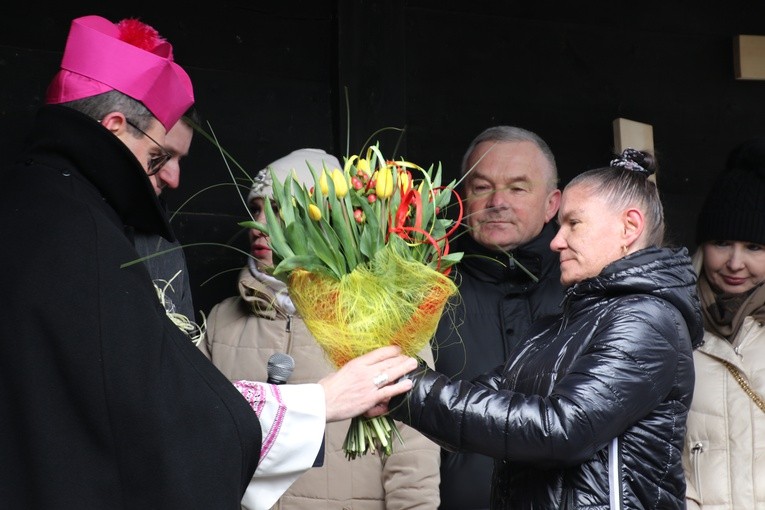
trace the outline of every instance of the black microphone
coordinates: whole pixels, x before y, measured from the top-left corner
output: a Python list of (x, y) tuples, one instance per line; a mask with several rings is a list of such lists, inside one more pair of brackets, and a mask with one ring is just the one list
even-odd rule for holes
[(277, 385), (284, 384), (290, 377), (294, 369), (295, 364), (294, 360), (290, 355), (283, 353), (275, 353), (268, 358), (267, 367), (267, 375), (268, 373), (267, 383)]
[[(290, 377), (294, 369), (295, 364), (294, 360), (290, 355), (283, 353), (275, 353), (269, 357), (267, 364), (267, 372), (268, 376), (267, 383), (277, 385), (284, 384)], [(325, 441), (323, 437), (319, 451), (312, 467), (319, 467), (323, 466), (325, 447)]]

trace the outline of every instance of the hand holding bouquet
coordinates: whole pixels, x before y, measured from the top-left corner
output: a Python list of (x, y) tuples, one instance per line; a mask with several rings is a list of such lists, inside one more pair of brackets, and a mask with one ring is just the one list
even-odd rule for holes
[[(309, 168), (315, 181), (312, 187), (301, 184), (290, 175), (281, 183), (272, 172), (273, 197), (266, 209), (266, 224), (245, 221), (241, 226), (260, 229), (269, 236), (274, 262), (273, 274), (287, 282), (292, 300), (313, 335), (335, 366), (340, 367), (352, 359), (383, 345), (398, 345), (406, 355), (415, 356), (427, 345), (435, 330), (446, 302), (457, 290), (447, 275), (452, 265), (461, 259), (462, 253), (449, 253), (449, 237), (455, 230), (462, 216), (455, 221), (441, 216), (455, 196), (461, 212), (461, 203), (453, 190), (455, 184), (441, 185), (441, 168), (426, 170), (408, 161), (387, 161), (376, 146), (371, 146), (363, 159), (355, 156), (346, 159), (344, 168)], [(346, 438), (345, 451), (349, 458), (365, 453), (372, 447), (386, 454), (391, 453), (392, 437), (397, 434), (393, 419), (384, 416), (373, 418), (354, 418)]]

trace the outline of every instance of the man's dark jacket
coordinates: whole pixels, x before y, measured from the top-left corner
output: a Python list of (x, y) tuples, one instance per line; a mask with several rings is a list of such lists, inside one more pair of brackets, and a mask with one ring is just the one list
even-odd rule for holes
[(156, 286), (162, 290), (166, 310), (171, 313), (178, 313), (193, 321), (197, 320), (192, 298), (188, 267), (182, 246), (177, 240), (172, 242), (159, 235), (148, 235), (143, 233), (133, 232), (133, 243), (138, 254), (142, 257), (148, 257), (143, 262)]
[[(556, 232), (554, 224), (548, 223), (537, 237), (509, 254), (488, 250), (477, 243), (468, 235), (462, 235), (454, 249), (465, 251), (464, 260), (456, 267), (455, 280), (459, 287), (459, 296), (454, 307), (449, 308), (439, 324), (434, 352), (436, 370), (450, 377), (458, 379), (471, 379), (502, 364), (536, 319), (560, 313), (564, 292), (560, 282), (558, 254), (552, 251), (549, 245)], [(485, 509), (489, 507), (490, 483), (494, 463), (491, 458), (475, 453), (460, 453), (442, 450), (441, 477), (441, 510)], [(532, 273), (539, 281), (534, 281), (523, 268)]]
[(44, 106), (39, 113), (27, 150), (17, 164), (3, 167), (0, 190), (0, 235), (4, 244), (0, 280), (0, 506), (10, 509), (236, 509), (258, 461), (261, 437), (258, 419), (241, 395), (166, 316), (143, 264), (123, 265), (139, 258), (126, 233), (127, 228), (173, 239), (152, 187), (139, 162), (121, 141), (94, 120), (63, 106)]
[[(535, 322), (525, 340), (512, 352), (506, 365), (471, 381), (456, 381), (424, 368), (413, 375), (416, 384), (405, 402), (401, 396), (390, 402), (394, 417), (410, 424), (433, 439), (452, 448), (478, 452), (496, 458), (491, 501), (492, 509), (509, 510), (608, 508), (612, 493), (623, 509), (685, 509), (685, 481), (681, 458), (687, 417), (694, 386), (692, 347), (702, 342), (703, 326), (696, 290), (696, 278), (686, 249), (646, 248), (608, 265), (598, 276), (581, 281), (567, 290), (562, 315)], [(615, 437), (618, 441), (613, 458), (613, 494), (609, 486), (609, 445)]]

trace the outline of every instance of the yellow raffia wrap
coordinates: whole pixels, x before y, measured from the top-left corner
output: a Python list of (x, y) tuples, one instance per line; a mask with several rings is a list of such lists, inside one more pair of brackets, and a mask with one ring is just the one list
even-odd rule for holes
[(339, 280), (327, 275), (299, 270), (293, 271), (289, 278), (290, 296), (309, 329), (335, 366), (340, 367), (350, 360), (376, 348), (388, 345), (398, 345), (406, 355), (415, 356), (427, 345), (434, 333), (446, 302), (458, 290), (451, 279), (419, 262), (403, 257), (390, 245), (377, 253), (372, 261), (358, 266)]

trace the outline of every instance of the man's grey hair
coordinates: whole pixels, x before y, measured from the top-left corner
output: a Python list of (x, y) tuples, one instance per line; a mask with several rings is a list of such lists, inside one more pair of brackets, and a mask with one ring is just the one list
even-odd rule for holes
[(149, 129), (151, 122), (155, 117), (142, 103), (116, 90), (107, 92), (92, 96), (63, 103), (62, 105), (73, 109), (85, 114), (98, 121), (104, 118), (107, 114), (117, 111), (123, 113), (127, 119), (136, 124), (139, 129), (145, 130)]
[(557, 168), (554, 156), (549, 146), (543, 139), (533, 132), (519, 127), (501, 125), (488, 128), (475, 137), (467, 149), (462, 159), (461, 174), (463, 177), (470, 171), (469, 162), (470, 158), (475, 149), (480, 143), (487, 142), (529, 142), (534, 144), (540, 151), (548, 164), (548, 168), (551, 178), (551, 182), (549, 182), (550, 189), (555, 189), (558, 184), (558, 179)]

